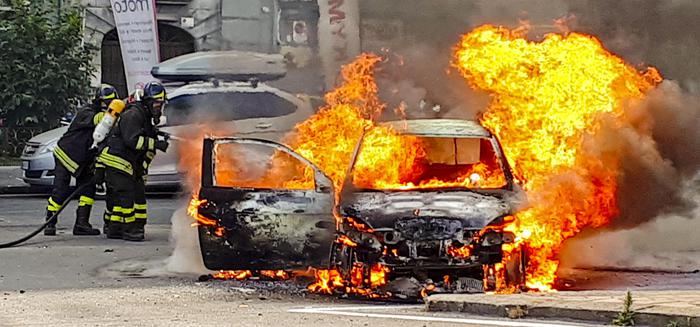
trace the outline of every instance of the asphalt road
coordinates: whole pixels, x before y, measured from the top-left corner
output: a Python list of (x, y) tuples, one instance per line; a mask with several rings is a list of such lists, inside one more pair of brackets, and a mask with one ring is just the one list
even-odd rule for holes
[[(345, 299), (305, 293), (302, 282), (285, 281), (273, 282), (251, 281), (242, 282), (218, 280), (199, 282), (197, 274), (176, 274), (165, 270), (164, 260), (173, 252), (169, 242), (172, 213), (187, 204), (188, 198), (149, 198), (149, 220), (146, 243), (134, 243), (107, 239), (103, 236), (76, 237), (71, 234), (75, 203), (66, 209), (59, 220), (58, 236), (50, 237), (40, 235), (19, 247), (0, 250), (0, 326), (35, 325), (69, 326), (80, 325), (118, 326), (122, 325), (155, 326), (229, 325), (236, 326), (329, 326), (453, 326), (583, 326), (580, 324), (544, 322), (521, 320), (517, 321), (441, 313), (426, 313), (421, 305), (392, 304)], [(43, 197), (16, 197), (0, 197), (0, 242), (18, 238), (36, 228), (43, 220), (45, 201)], [(98, 200), (93, 211), (93, 225), (101, 227), (100, 215), (105, 205)]]

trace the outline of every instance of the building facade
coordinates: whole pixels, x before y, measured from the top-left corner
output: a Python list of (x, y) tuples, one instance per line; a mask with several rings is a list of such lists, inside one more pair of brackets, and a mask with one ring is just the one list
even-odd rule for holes
[[(270, 53), (282, 53), (286, 57), (290, 67), (288, 76), (282, 84), (293, 91), (315, 93), (320, 87), (320, 74), (315, 63), (319, 60), (317, 53), (318, 44), (317, 29), (319, 14), (316, 0), (156, 0), (156, 4), (161, 61), (183, 54), (198, 51), (227, 50), (240, 50)], [(85, 40), (99, 49), (95, 54), (93, 60), (97, 73), (93, 84), (101, 82), (114, 84), (122, 94), (126, 94), (126, 84), (118, 37), (109, 0), (83, 0), (85, 27)]]

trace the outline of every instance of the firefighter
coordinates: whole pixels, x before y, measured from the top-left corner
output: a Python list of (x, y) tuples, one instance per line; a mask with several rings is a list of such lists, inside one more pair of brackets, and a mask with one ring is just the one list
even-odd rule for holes
[[(64, 204), (71, 192), (70, 187), (71, 176), (75, 177), (77, 185), (91, 183), (83, 188), (79, 195), (79, 203), (76, 213), (76, 219), (73, 231), (73, 235), (99, 235), (100, 231), (93, 228), (89, 222), (91, 208), (94, 203), (95, 185), (93, 178), (93, 164), (96, 154), (90, 150), (93, 142), (92, 135), (95, 127), (102, 119), (111, 101), (118, 98), (117, 91), (112, 85), (102, 84), (97, 90), (92, 104), (81, 109), (70, 124), (68, 129), (58, 142), (57, 146), (53, 149), (55, 163), (54, 174), (54, 183), (52, 193), (48, 200), (46, 220), (50, 219)], [(52, 223), (48, 224), (44, 230), (44, 235), (56, 235), (56, 219)]]
[(106, 232), (108, 238), (119, 239), (130, 241), (141, 241), (145, 240), (146, 208), (146, 202), (143, 187), (148, 165), (154, 156), (156, 150), (165, 152), (169, 145), (168, 140), (158, 140), (155, 125), (160, 118), (166, 99), (166, 94), (164, 86), (157, 82), (148, 82), (143, 89), (143, 94), (140, 100), (130, 103), (121, 115), (108, 140), (106, 146), (98, 157), (98, 162), (105, 167), (105, 180), (107, 187), (105, 219), (108, 218)]

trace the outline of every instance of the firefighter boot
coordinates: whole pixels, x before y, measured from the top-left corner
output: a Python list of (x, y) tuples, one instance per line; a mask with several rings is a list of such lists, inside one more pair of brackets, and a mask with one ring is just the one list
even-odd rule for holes
[(121, 239), (123, 238), (123, 234), (124, 224), (120, 222), (114, 221), (110, 221), (109, 225), (107, 229), (106, 234), (107, 238), (112, 239)]
[(79, 206), (76, 212), (76, 221), (73, 230), (73, 235), (90, 235), (92, 236), (101, 234), (98, 229), (94, 229), (89, 222), (91, 207), (92, 206), (86, 205), (83, 206)]
[(103, 234), (107, 235), (108, 234), (108, 230), (111, 223), (110, 219), (111, 215), (112, 214), (107, 211), (105, 211), (105, 213), (103, 215)]
[[(44, 235), (51, 236), (55, 236), (56, 234), (56, 220), (58, 219), (54, 219), (52, 223), (47, 224), (47, 225), (44, 230)], [(46, 215), (46, 221), (48, 221), (54, 214), (54, 212), (47, 210)]]
[(127, 241), (141, 242), (145, 240), (145, 223), (138, 220), (137, 221), (130, 223), (124, 225), (125, 228), (123, 234), (123, 239)]

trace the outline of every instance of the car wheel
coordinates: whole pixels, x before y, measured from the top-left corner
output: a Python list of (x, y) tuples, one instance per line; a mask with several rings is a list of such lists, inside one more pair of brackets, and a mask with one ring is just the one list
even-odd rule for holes
[(487, 264), (483, 265), (483, 286), (484, 292), (494, 292), (498, 291), (505, 292), (517, 292), (525, 290), (527, 258), (525, 249), (521, 246), (512, 251), (510, 255), (505, 262), (493, 264)]
[(513, 251), (508, 261), (505, 262), (504, 280), (506, 287), (519, 290), (525, 290), (527, 258), (526, 252), (523, 246), (520, 246)]
[(350, 273), (354, 263), (357, 261), (355, 256), (354, 249), (343, 244), (337, 242), (333, 242), (331, 248), (331, 252), (330, 265), (329, 269), (334, 269), (338, 270), (343, 278), (347, 280), (350, 276)]

